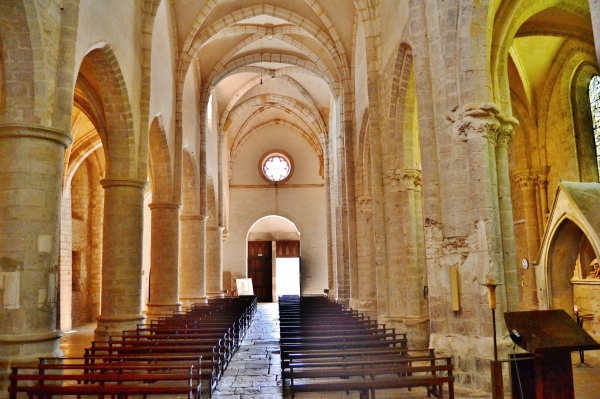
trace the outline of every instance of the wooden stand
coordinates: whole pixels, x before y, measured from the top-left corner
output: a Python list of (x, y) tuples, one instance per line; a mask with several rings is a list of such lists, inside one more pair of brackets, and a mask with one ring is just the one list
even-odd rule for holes
[[(563, 310), (551, 310), (548, 311), (508, 312), (504, 314), (506, 324), (509, 331), (516, 331), (521, 337), (513, 340), (522, 348), (535, 356), (535, 360), (527, 362), (518, 362), (516, 366), (511, 366), (512, 390), (512, 398), (521, 398), (520, 387), (531, 395), (531, 388), (535, 389), (535, 396), (523, 396), (534, 399), (575, 399), (571, 359), (571, 352), (589, 350), (600, 349), (600, 345), (586, 332)], [(520, 384), (514, 384), (520, 380)]]

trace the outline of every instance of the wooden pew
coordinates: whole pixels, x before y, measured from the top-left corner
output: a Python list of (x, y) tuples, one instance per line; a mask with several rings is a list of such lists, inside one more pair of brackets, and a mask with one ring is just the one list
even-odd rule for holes
[(247, 328), (256, 310), (256, 296), (241, 299), (209, 300), (209, 304), (161, 318), (148, 325), (139, 325), (136, 330), (123, 332), (122, 336), (110, 337), (108, 341), (92, 343), (81, 358), (41, 358), (38, 367), (15, 367), (11, 379), (11, 399), (20, 393), (47, 398), (57, 395), (74, 395), (124, 397), (131, 395), (168, 395), (172, 396), (186, 394), (190, 397), (201, 398), (204, 381), (209, 395), (215, 388), (218, 380)]
[(49, 399), (54, 396), (79, 395), (102, 397), (106, 395), (124, 397), (131, 395), (180, 395), (187, 395), (189, 399), (201, 399), (201, 391), (199, 374), (194, 373), (194, 366), (186, 367), (187, 371), (175, 369), (165, 373), (164, 367), (158, 372), (151, 366), (142, 366), (115, 365), (93, 370), (75, 367), (56, 369), (57, 373), (47, 373), (53, 369), (42, 366), (31, 366), (13, 367), (10, 377), (9, 399), (17, 399), (20, 392), (30, 398), (35, 397)]
[(443, 397), (442, 385), (448, 384), (449, 397), (454, 398), (452, 369), (452, 360), (448, 357), (435, 357), (433, 349), (419, 350), (408, 349), (406, 334), (396, 334), (394, 330), (379, 325), (368, 317), (339, 304), (329, 301), (324, 297), (303, 298), (296, 297), (279, 299), (281, 335), (280, 341), (282, 378), (285, 393), (286, 381), (290, 380), (290, 390), (293, 399), (295, 392), (359, 391), (361, 398), (375, 397), (375, 391), (379, 389), (425, 387), (429, 396)]
[(186, 355), (202, 357), (204, 365), (212, 370), (218, 380), (221, 376), (224, 370), (224, 353), (220, 352), (219, 346), (212, 344), (189, 344), (184, 342), (172, 341), (158, 341), (151, 343), (131, 340), (125, 345), (121, 345), (121, 342), (113, 341), (94, 341), (90, 347), (84, 350), (84, 358), (90, 358), (99, 355), (116, 355), (126, 360), (130, 357), (144, 355)]
[(422, 365), (410, 365), (402, 362), (379, 365), (354, 365), (327, 367), (311, 367), (305, 368), (295, 367), (293, 362), (290, 366), (290, 391), (292, 399), (300, 392), (313, 392), (356, 391), (360, 392), (361, 398), (375, 398), (375, 390), (388, 389), (424, 387), (427, 391), (428, 395), (432, 395), (438, 398), (443, 398), (443, 385), (448, 384), (448, 399), (454, 399), (454, 378), (452, 374), (453, 368), (450, 357), (430, 359), (430, 364)]

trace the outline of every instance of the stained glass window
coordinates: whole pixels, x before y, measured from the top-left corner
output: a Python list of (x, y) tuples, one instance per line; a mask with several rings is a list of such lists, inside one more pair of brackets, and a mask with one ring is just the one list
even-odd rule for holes
[(289, 161), (286, 157), (281, 154), (271, 154), (264, 159), (262, 167), (263, 172), (266, 178), (272, 181), (278, 182), (283, 180), (288, 177), (291, 171), (291, 166)]
[(591, 110), (595, 144), (597, 159), (598, 170), (600, 175), (600, 77), (596, 76), (591, 79), (589, 87), (589, 93)]

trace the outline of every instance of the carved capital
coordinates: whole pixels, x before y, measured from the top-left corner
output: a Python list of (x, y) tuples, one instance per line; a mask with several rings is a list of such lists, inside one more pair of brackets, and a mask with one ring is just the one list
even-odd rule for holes
[(500, 125), (497, 130), (496, 143), (498, 147), (508, 147), (508, 144), (514, 135), (514, 130), (512, 125)]
[(392, 191), (396, 191), (413, 190), (418, 187), (422, 185), (421, 171), (419, 169), (403, 168), (398, 168), (396, 169), (391, 169), (386, 171), (386, 175), (388, 180), (388, 184), (392, 187)]
[(405, 169), (402, 176), (403, 182), (403, 188), (406, 190), (414, 190), (420, 188), (422, 185), (422, 177), (421, 170), (417, 169)]
[(479, 104), (468, 104), (464, 106), (462, 111), (456, 107), (446, 114), (446, 119), (452, 122), (455, 134), (463, 141), (467, 141), (474, 138), (483, 137), (495, 143), (498, 128), (500, 124), (497, 116), (500, 112), (496, 105), (491, 103), (483, 103)]
[(506, 147), (514, 134), (514, 126), (519, 123), (515, 118), (506, 116), (501, 113), (499, 108), (494, 103), (481, 103), (479, 104), (468, 104), (463, 107), (462, 111), (457, 107), (446, 113), (446, 117), (453, 125), (453, 129), (455, 133), (461, 140), (466, 141), (480, 137), (485, 138), (491, 143), (500, 146)]
[(359, 210), (362, 212), (368, 212), (372, 211), (372, 198), (371, 196), (363, 195), (365, 196), (360, 196), (357, 198), (357, 202), (359, 206)]
[(387, 185), (389, 185), (392, 189), (393, 190), (399, 190), (400, 187), (402, 183), (402, 169), (398, 168), (396, 169), (389, 169), (386, 171)]
[(524, 191), (530, 190), (534, 190), (537, 188), (538, 180), (538, 176), (534, 174), (528, 173), (523, 173), (525, 174), (520, 174), (516, 176), (516, 182), (519, 188), (520, 188)]

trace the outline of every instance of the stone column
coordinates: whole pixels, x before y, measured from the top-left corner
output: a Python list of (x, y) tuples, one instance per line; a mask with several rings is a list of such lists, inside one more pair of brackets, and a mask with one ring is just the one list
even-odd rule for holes
[(60, 356), (59, 340), (62, 334), (57, 328), (57, 281), (62, 177), (65, 148), (70, 144), (71, 138), (68, 132), (42, 126), (18, 125), (0, 125), (0, 226), (0, 280), (2, 284), (0, 294), (0, 392), (6, 392), (6, 376), (14, 363), (36, 362), (39, 356)]
[(405, 319), (407, 331), (413, 345), (423, 347), (428, 346), (430, 329), (429, 325), (428, 302), (424, 294), (424, 290), (427, 285), (423, 219), (422, 186), (421, 170), (408, 168), (402, 170), (402, 188), (407, 204), (403, 213), (405, 224), (406, 237), (404, 247), (410, 275), (408, 290), (409, 300), (415, 304)]
[(538, 211), (539, 219), (538, 217), (539, 232), (540, 240), (543, 236), (547, 224), (548, 205), (547, 188), (548, 183), (547, 178), (547, 172), (545, 171), (543, 172), (538, 172), (538, 176), (537, 183), (538, 194), (539, 212)]
[(498, 191), (502, 237), (502, 244), (504, 268), (504, 275), (506, 287), (507, 301), (507, 311), (516, 311), (520, 310), (520, 305), (517, 270), (516, 259), (516, 252), (514, 236), (514, 222), (512, 210), (512, 204), (508, 156), (508, 144), (514, 134), (514, 130), (511, 124), (506, 124), (498, 129), (496, 148), (496, 157), (498, 181)]
[[(538, 176), (528, 172), (517, 176), (517, 183), (522, 192), (523, 205), (525, 218), (525, 227), (527, 240), (528, 254), (528, 259), (537, 259), (537, 254), (540, 247), (540, 241), (538, 221), (538, 210), (536, 196), (537, 184)], [(536, 281), (535, 272), (532, 267), (523, 271), (520, 285), (522, 292), (522, 300), (521, 302), (523, 310), (536, 310), (538, 307)]]
[(373, 217), (372, 204), (372, 197), (365, 195), (357, 198), (357, 214), (356, 226), (357, 234), (360, 238), (357, 242), (357, 292), (352, 294), (351, 307), (364, 313), (374, 318), (377, 318), (377, 286), (375, 266), (373, 262), (374, 255), (373, 240), (373, 228), (372, 221)]
[(181, 204), (169, 202), (165, 203), (153, 203), (149, 205), (151, 212), (151, 255), (150, 278), (150, 291), (147, 315), (149, 320), (180, 310), (182, 304), (179, 300), (179, 215)]
[(382, 322), (390, 325), (407, 334), (409, 340), (415, 347), (423, 347), (428, 345), (429, 337), (429, 321), (427, 305), (423, 293), (426, 282), (425, 257), (422, 219), (423, 215), (421, 195), (421, 170), (409, 168), (399, 168), (386, 171), (386, 236), (392, 238), (387, 244), (388, 254), (388, 285), (387, 290), (388, 314)]
[(142, 270), (143, 194), (147, 181), (129, 178), (105, 178), (101, 182), (105, 192), (103, 235), (102, 279), (101, 313), (97, 318), (97, 327), (95, 331), (95, 340), (107, 339), (109, 335), (120, 335), (123, 329), (135, 329), (137, 324), (143, 323), (144, 319), (142, 312)]
[(180, 281), (180, 299), (184, 306), (188, 307), (194, 303), (206, 302), (208, 298), (206, 294), (206, 280), (205, 276), (206, 266), (206, 215), (181, 215), (181, 261), (179, 281)]
[(223, 296), (222, 271), (222, 264), (223, 236), (224, 226), (207, 227), (207, 253), (206, 276), (206, 285), (207, 295), (210, 297)]

